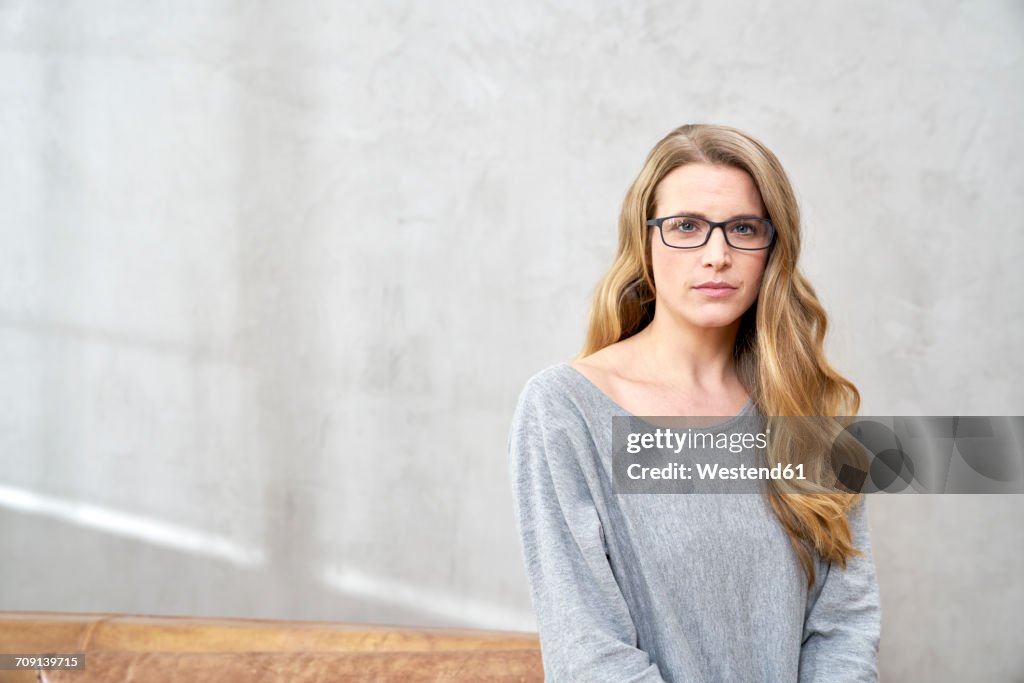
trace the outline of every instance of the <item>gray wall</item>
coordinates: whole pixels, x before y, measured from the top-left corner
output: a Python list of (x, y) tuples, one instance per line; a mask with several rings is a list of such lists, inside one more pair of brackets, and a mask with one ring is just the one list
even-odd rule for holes
[[(589, 295), (613, 255), (617, 209), (647, 150), (663, 133), (683, 122), (714, 121), (746, 128), (776, 149), (794, 180), (808, 220), (804, 267), (831, 315), (830, 357), (863, 390), (865, 414), (1022, 414), (1024, 150), (1024, 7), (1017, 1), (785, 2), (414, 3), (410, 2), (0, 2), (0, 553), (0, 608), (277, 617), (531, 629), (533, 624), (508, 493), (505, 442), (515, 398), (529, 374), (573, 355), (582, 341)], [(887, 680), (1023, 680), (1024, 497), (917, 497), (869, 499), (884, 615), (881, 671)]]

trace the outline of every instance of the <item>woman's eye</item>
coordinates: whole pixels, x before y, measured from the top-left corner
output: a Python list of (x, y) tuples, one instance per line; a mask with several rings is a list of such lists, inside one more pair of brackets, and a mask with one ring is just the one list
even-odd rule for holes
[(673, 228), (681, 232), (690, 232), (696, 229), (696, 227), (693, 223), (687, 222), (681, 222), (674, 225)]
[(754, 231), (754, 227), (749, 224), (739, 224), (733, 227), (733, 232), (738, 234), (745, 235), (750, 234)]

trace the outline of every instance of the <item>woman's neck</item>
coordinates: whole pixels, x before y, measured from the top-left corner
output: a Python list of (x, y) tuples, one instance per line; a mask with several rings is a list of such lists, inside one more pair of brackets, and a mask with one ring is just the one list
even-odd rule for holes
[(646, 374), (672, 386), (711, 390), (734, 385), (738, 382), (734, 359), (734, 348), (740, 322), (722, 328), (697, 328), (683, 322), (660, 317), (656, 314), (651, 323), (635, 336), (637, 347), (641, 351), (639, 361)]

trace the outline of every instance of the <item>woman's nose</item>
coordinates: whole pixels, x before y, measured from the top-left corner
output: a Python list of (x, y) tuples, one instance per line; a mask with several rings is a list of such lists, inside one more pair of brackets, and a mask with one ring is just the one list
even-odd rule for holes
[(702, 258), (705, 264), (720, 267), (728, 263), (731, 257), (730, 251), (731, 249), (725, 239), (724, 227), (720, 230), (712, 229), (708, 241), (703, 248)]

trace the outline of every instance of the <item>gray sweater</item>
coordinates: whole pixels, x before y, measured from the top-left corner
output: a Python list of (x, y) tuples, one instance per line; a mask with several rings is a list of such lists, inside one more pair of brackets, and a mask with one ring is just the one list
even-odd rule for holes
[[(527, 383), (517, 404), (508, 444), (515, 513), (523, 545), (528, 581), (537, 621), (547, 682), (745, 682), (876, 681), (881, 611), (864, 502), (849, 513), (855, 546), (866, 554), (852, 558), (845, 571), (816, 557), (816, 585), (808, 591), (805, 575), (783, 529), (763, 494), (614, 494), (611, 487), (612, 417), (631, 415), (566, 362), (536, 373)], [(750, 402), (736, 418), (757, 413)]]

